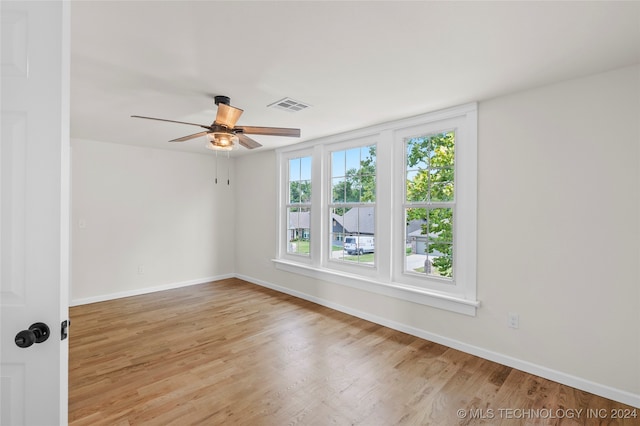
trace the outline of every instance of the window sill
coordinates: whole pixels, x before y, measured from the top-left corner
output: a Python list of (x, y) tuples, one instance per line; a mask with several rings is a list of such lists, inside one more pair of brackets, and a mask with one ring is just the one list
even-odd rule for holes
[(281, 259), (272, 259), (277, 269), (351, 287), (399, 299), (446, 310), (471, 316), (475, 316), (480, 303), (479, 301), (463, 299), (453, 295), (445, 294), (394, 282), (383, 282), (353, 274), (298, 263)]

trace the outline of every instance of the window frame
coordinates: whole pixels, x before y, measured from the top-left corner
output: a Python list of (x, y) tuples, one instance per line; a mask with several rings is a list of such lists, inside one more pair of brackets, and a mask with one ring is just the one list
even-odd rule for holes
[[(333, 260), (331, 254), (332, 246), (331, 236), (332, 232), (331, 225), (331, 217), (329, 212), (332, 208), (340, 203), (334, 203), (332, 197), (332, 153), (341, 151), (368, 146), (376, 146), (376, 151), (378, 146), (376, 134), (358, 138), (334, 143), (326, 145), (323, 154), (327, 171), (326, 178), (322, 181), (326, 189), (326, 199), (322, 206), (327, 222), (327, 232), (323, 233), (323, 237), (326, 238), (326, 255), (321, 263), (325, 266), (329, 268), (370, 276), (375, 276), (377, 268), (378, 254), (377, 249), (374, 253), (374, 264), (372, 265)], [(378, 229), (377, 208), (377, 184), (378, 180), (377, 161), (376, 157), (376, 201), (368, 203), (342, 203), (353, 208), (369, 207), (373, 207), (374, 211), (374, 238), (377, 234)]]
[[(403, 257), (402, 265), (397, 269), (402, 271), (402, 275), (411, 279), (421, 277), (414, 281), (419, 287), (425, 283), (455, 284), (456, 272), (456, 261), (455, 256), (457, 251), (455, 242), (456, 228), (457, 197), (456, 184), (456, 155), (457, 151), (454, 144), (454, 177), (453, 181), (454, 187), (454, 195), (453, 200), (445, 201), (433, 201), (429, 200), (417, 201), (409, 201), (407, 198), (408, 191), (407, 168), (408, 159), (406, 142), (409, 139), (430, 137), (451, 132), (455, 133), (454, 140), (457, 140), (457, 128), (453, 127), (449, 129), (439, 129), (443, 126), (435, 126), (425, 125), (399, 131), (396, 135), (397, 140), (396, 143), (402, 143), (403, 151), (403, 155), (402, 170), (404, 179), (401, 197), (403, 217), (406, 225), (406, 213), (408, 209), (424, 209), (428, 211), (435, 209), (452, 209), (453, 213), (452, 221), (453, 237), (452, 245), (454, 250), (453, 263), (453, 277), (451, 278), (432, 275), (426, 276), (413, 272), (406, 271), (406, 258)], [(403, 228), (404, 236), (407, 229)], [(427, 167), (428, 172), (433, 169)], [(406, 247), (403, 246), (403, 253)], [(444, 124), (439, 121), (438, 124)], [(415, 130), (416, 134), (412, 134)]]
[[(477, 203), (477, 103), (460, 106), (280, 148), (276, 150), (278, 173), (278, 237), (275, 264), (278, 269), (409, 301), (474, 316), (479, 303), (476, 299)], [(454, 170), (454, 276), (452, 280), (429, 276), (422, 277), (403, 271), (406, 242), (406, 227), (405, 218), (406, 152), (404, 137), (433, 134), (448, 130), (456, 131)], [(392, 206), (392, 208), (375, 208), (375, 227), (376, 249), (374, 266), (352, 265), (331, 261), (330, 253), (331, 153), (352, 147), (376, 145), (376, 206)], [(286, 226), (286, 206), (283, 214), (283, 200), (288, 190), (283, 180), (283, 164), (288, 164), (288, 159), (305, 156), (312, 152), (311, 246), (309, 258), (301, 261), (300, 256), (287, 255), (283, 240), (282, 226)], [(288, 183), (288, 166), (284, 173)]]
[[(403, 241), (397, 241), (393, 281), (405, 283), (414, 286), (428, 289), (467, 299), (476, 299), (475, 273), (476, 265), (477, 168), (477, 137), (474, 132), (476, 127), (468, 124), (469, 118), (456, 116), (433, 121), (398, 130), (394, 133), (396, 156), (402, 158), (402, 170), (398, 172), (405, 176), (406, 155), (405, 140), (412, 137), (436, 134), (454, 129), (456, 135), (454, 167), (454, 230), (453, 235), (454, 257), (454, 279), (444, 279), (432, 276), (420, 277), (405, 271), (404, 260), (400, 247)], [(394, 206), (402, 205), (403, 218), (405, 207), (412, 204), (405, 201), (406, 179), (402, 178), (402, 182), (396, 182)], [(397, 227), (396, 232), (405, 232), (405, 222)], [(464, 234), (464, 243), (459, 240)], [(434, 206), (446, 203), (432, 203)], [(427, 205), (431, 203), (420, 203)]]
[(310, 251), (308, 256), (294, 253), (288, 251), (288, 235), (287, 237), (289, 223), (288, 210), (292, 205), (289, 201), (289, 179), (290, 175), (289, 164), (290, 160), (298, 158), (311, 157), (311, 198), (309, 202), (304, 204), (300, 203), (299, 208), (308, 208), (310, 212), (310, 222), (313, 219), (314, 191), (315, 193), (313, 173), (315, 168), (313, 154), (313, 150), (305, 149), (303, 150), (292, 151), (278, 157), (278, 170), (280, 171), (278, 191), (278, 204), (284, 209), (279, 211), (278, 236), (277, 240), (279, 241), (277, 254), (279, 258), (285, 259), (306, 264), (311, 264), (314, 257), (313, 239), (315, 239), (313, 229), (310, 223)]

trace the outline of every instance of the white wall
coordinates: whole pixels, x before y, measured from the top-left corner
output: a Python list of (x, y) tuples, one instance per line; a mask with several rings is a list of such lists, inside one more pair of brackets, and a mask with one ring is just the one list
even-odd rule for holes
[[(484, 101), (479, 103), (478, 226), (478, 297), (482, 304), (476, 317), (469, 317), (276, 270), (271, 260), (275, 255), (276, 169), (275, 152), (262, 152), (237, 158), (238, 196), (236, 202), (237, 222), (252, 225), (237, 228), (238, 240), (254, 242), (236, 253), (236, 274), (248, 280), (276, 288), (568, 384), (624, 402), (640, 406), (640, 67), (636, 66)], [(507, 328), (507, 312), (520, 314), (520, 329)], [(260, 200), (260, 215), (256, 215), (256, 200)]]
[[(216, 162), (213, 155), (185, 153), (159, 149), (142, 148), (87, 140), (72, 140), (72, 269), (71, 304), (77, 304), (135, 294), (233, 275), (235, 250), (235, 189), (233, 159), (228, 164), (226, 158), (219, 161), (219, 185), (214, 184)], [(231, 165), (231, 186), (226, 185), (227, 164)]]

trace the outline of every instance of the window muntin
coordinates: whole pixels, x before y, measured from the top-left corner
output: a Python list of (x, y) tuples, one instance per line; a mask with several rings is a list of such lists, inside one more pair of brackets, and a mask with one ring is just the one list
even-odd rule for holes
[(331, 194), (328, 208), (330, 252), (329, 260), (371, 266), (375, 266), (375, 212), (376, 190), (376, 145), (366, 145), (330, 152), (331, 173), (330, 182)]
[(455, 162), (455, 131), (437, 133), (405, 138), (405, 173), (406, 179), (404, 201), (404, 218), (406, 226), (406, 252), (404, 264), (404, 273), (440, 278), (452, 281), (454, 277), (454, 262)]
[(312, 156), (292, 158), (288, 159), (288, 173), (287, 196), (286, 210), (287, 214), (287, 233), (286, 238), (287, 244), (286, 253), (310, 257), (310, 252), (311, 228), (310, 224), (311, 218), (311, 172)]

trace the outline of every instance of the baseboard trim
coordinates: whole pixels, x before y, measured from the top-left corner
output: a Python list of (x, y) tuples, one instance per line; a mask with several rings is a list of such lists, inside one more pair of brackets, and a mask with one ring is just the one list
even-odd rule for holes
[(179, 288), (194, 285), (203, 284), (209, 282), (236, 277), (236, 274), (224, 274), (215, 276), (199, 278), (180, 282), (164, 284), (162, 285), (137, 289), (130, 290), (84, 298), (72, 299), (69, 304), (69, 306), (76, 306), (100, 302), (139, 295)]
[(614, 388), (519, 359), (439, 335), (381, 317), (354, 309), (314, 296), (252, 277), (235, 273), (235, 277), (251, 283), (300, 298), (363, 319), (412, 335), (450, 347), (457, 350), (538, 376), (566, 385), (635, 407), (640, 408), (640, 395)]

